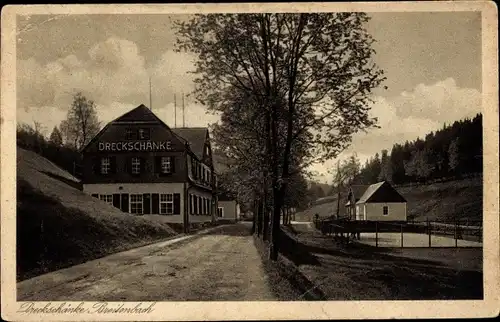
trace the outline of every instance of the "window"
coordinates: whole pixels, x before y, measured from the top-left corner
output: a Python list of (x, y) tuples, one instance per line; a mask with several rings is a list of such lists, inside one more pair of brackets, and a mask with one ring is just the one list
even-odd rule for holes
[(104, 157), (102, 158), (101, 159), (101, 173), (104, 174), (108, 174), (110, 172), (111, 166), (111, 161), (109, 157)]
[(223, 217), (223, 207), (218, 207), (217, 212), (217, 216), (219, 217)]
[(141, 169), (141, 162), (140, 158), (136, 157), (132, 158), (132, 174), (139, 174)]
[(172, 164), (171, 157), (161, 157), (161, 172), (164, 173), (171, 173), (172, 171)]
[(198, 200), (197, 202), (198, 197), (195, 195), (193, 195), (193, 212), (196, 216), (198, 213)]
[(127, 130), (126, 128), (126, 138), (127, 140), (131, 140), (135, 139), (135, 131), (132, 129), (128, 128)]
[(130, 205), (131, 213), (134, 214), (142, 214), (143, 212), (143, 195), (141, 194), (131, 194), (130, 197)]
[(189, 210), (190, 208), (189, 213), (192, 214), (193, 214), (193, 195), (191, 194), (189, 194)]
[(138, 130), (138, 139), (141, 140), (149, 140), (150, 138), (150, 129), (146, 128), (142, 128)]
[(388, 215), (388, 206), (383, 206), (383, 215)]
[(202, 198), (200, 197), (198, 197), (198, 214), (203, 214), (202, 205)]
[(173, 194), (161, 194), (160, 197), (160, 214), (173, 214)]
[(99, 199), (111, 205), (113, 205), (113, 196), (111, 195), (101, 195), (100, 194)]

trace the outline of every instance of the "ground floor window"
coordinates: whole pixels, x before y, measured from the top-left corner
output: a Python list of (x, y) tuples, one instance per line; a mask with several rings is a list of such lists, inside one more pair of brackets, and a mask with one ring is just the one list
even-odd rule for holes
[(383, 206), (383, 215), (388, 215), (388, 206)]
[(143, 212), (143, 198), (142, 194), (131, 194), (130, 197), (130, 209), (132, 214), (142, 214)]
[(174, 210), (173, 199), (173, 194), (161, 194), (160, 197), (160, 214), (173, 214)]
[(219, 217), (223, 217), (223, 207), (218, 207), (217, 212), (217, 216)]
[(113, 205), (113, 196), (111, 195), (99, 195), (99, 199), (111, 205)]

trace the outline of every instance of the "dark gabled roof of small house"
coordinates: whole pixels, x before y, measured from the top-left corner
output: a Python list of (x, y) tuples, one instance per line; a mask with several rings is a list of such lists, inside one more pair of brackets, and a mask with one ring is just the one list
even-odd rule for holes
[(235, 201), (236, 199), (235, 195), (232, 193), (225, 190), (219, 188), (218, 193), (217, 191), (217, 196), (219, 201)]
[(355, 201), (358, 201), (362, 196), (367, 189), (368, 189), (369, 185), (352, 185), (350, 189), (355, 199)]
[(378, 183), (370, 185), (364, 192), (363, 194), (356, 203), (357, 204), (367, 203), (388, 202), (406, 202), (405, 198), (389, 183), (384, 181)]
[(191, 151), (201, 160), (203, 156), (204, 149), (207, 136), (208, 128), (202, 127), (192, 127), (190, 128), (184, 127), (180, 128), (173, 128), (171, 129), (174, 133), (183, 138), (189, 143)]

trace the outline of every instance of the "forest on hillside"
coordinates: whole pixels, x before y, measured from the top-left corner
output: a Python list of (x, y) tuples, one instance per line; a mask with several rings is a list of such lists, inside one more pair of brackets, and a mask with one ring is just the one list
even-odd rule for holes
[(367, 161), (360, 170), (355, 182), (363, 184), (369, 184), (381, 181), (387, 181), (397, 184), (416, 182), (422, 183), (430, 181), (457, 177), (477, 173), (482, 173), (482, 114), (477, 114), (474, 118), (457, 121), (449, 125), (444, 125), (442, 129), (427, 134), (423, 139), (419, 138), (413, 141), (402, 144), (395, 144), (389, 154), (389, 150), (382, 150), (380, 156), (378, 153)]

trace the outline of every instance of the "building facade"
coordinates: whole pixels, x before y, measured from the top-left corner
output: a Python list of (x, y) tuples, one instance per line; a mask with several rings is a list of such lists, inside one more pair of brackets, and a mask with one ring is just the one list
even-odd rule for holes
[(89, 143), (82, 151), (83, 160), (82, 171), (83, 191), (120, 209), (124, 212), (139, 215), (162, 215), (167, 222), (183, 223), (189, 228), (189, 223), (213, 221), (216, 213), (217, 203), (215, 191), (216, 181), (213, 166), (209, 132), (207, 128), (170, 128), (145, 106), (141, 105), (107, 124)]
[(347, 199), (346, 208), (347, 215), (351, 220), (392, 221), (407, 221), (407, 203), (405, 199), (390, 183), (384, 181), (370, 185), (354, 185), (350, 187)]

